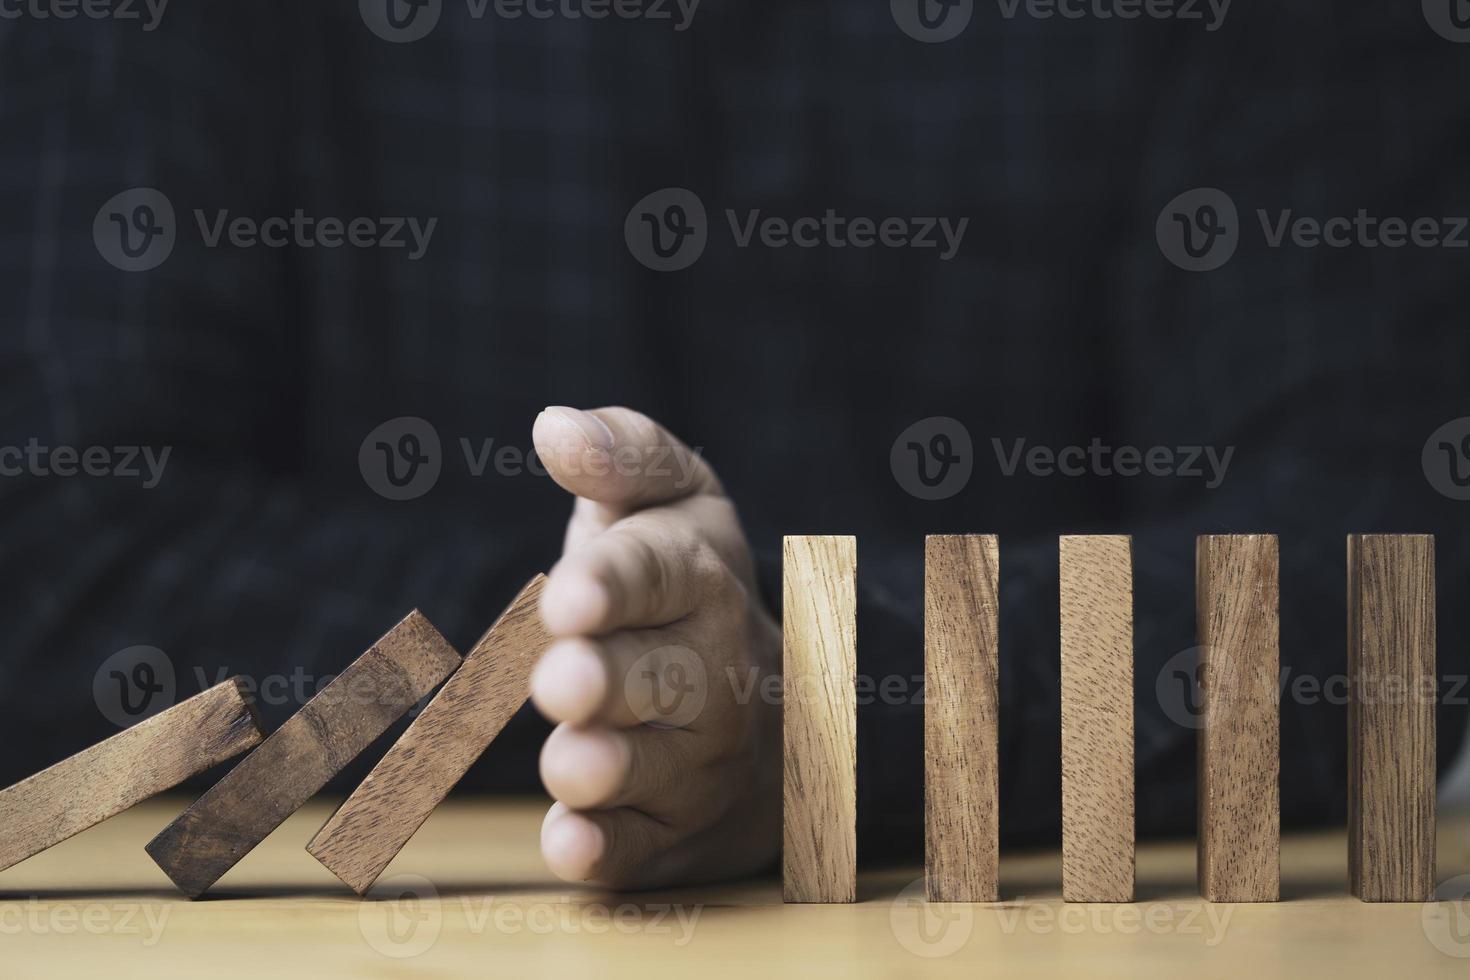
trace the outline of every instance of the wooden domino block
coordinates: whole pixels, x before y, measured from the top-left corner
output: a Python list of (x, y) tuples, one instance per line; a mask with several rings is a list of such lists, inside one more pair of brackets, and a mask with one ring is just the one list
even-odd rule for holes
[(925, 697), (924, 701), (925, 787), (925, 874), (927, 899), (938, 902), (998, 902), (998, 680), (999, 566), (998, 539), (992, 535), (936, 535), (925, 538)]
[(538, 605), (546, 577), (538, 575), (525, 587), (468, 654), (463, 663), (389, 751), (308, 844), (307, 850), (354, 891), (363, 895), (527, 699), (530, 671), (552, 640), (540, 621)]
[(783, 611), (784, 686), (783, 691), (783, 900), (792, 903), (844, 903), (856, 900), (856, 661), (855, 606), (856, 539), (851, 537), (799, 536), (784, 538)]
[(1133, 603), (1131, 538), (1127, 536), (1062, 536), (1059, 543), (1061, 687), (1063, 895), (1065, 902), (1133, 902), (1135, 877), (1135, 814), (1133, 688)]
[(460, 657), (437, 631), (416, 609), (364, 653), (149, 843), (145, 850), (187, 896), (198, 897), (327, 783), (338, 772), (459, 665)]
[(1349, 874), (1352, 893), (1367, 902), (1427, 902), (1435, 896), (1436, 772), (1436, 672), (1435, 541), (1431, 535), (1372, 535), (1350, 535), (1347, 542), (1348, 592), (1349, 758)]
[(1197, 612), (1202, 711), (1198, 736), (1198, 874), (1201, 893), (1207, 900), (1219, 902), (1273, 902), (1279, 899), (1280, 808), (1279, 803), (1279, 548), (1275, 535), (1202, 535), (1197, 542)]
[(255, 746), (262, 738), (256, 713), (234, 677), (204, 691), (1, 791), (0, 799), (0, 871), (11, 866)]

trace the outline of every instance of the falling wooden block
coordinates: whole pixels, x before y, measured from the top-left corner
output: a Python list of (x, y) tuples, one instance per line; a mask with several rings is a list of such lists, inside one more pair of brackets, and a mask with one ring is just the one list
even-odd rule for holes
[(1367, 902), (1428, 902), (1434, 898), (1436, 841), (1436, 672), (1435, 543), (1432, 535), (1349, 535), (1347, 542), (1348, 593), (1349, 761), (1349, 874), (1352, 893)]
[(783, 658), (784, 662), (783, 708), (784, 771), (783, 784), (783, 900), (792, 903), (844, 903), (856, 900), (856, 681), (855, 590), (856, 540), (852, 537), (798, 536), (784, 538)]
[(1063, 899), (1068, 902), (1133, 902), (1135, 877), (1135, 814), (1133, 690), (1133, 605), (1131, 537), (1125, 536), (1062, 536), (1059, 544), (1061, 679)]
[(257, 717), (238, 680), (232, 677), (0, 792), (0, 871), (11, 866), (255, 746), (262, 738)]
[(341, 673), (150, 842), (145, 850), (187, 896), (198, 897), (327, 783), (338, 772), (458, 666), (461, 658), (438, 632), (416, 609)]
[(552, 639), (541, 623), (538, 606), (546, 577), (538, 575), (525, 587), (469, 653), (462, 664), (400, 738), (308, 844), (307, 850), (354, 891), (364, 895), (385, 868), (527, 700), (530, 673)]
[(992, 535), (932, 535), (925, 542), (925, 690), (924, 703), (925, 785), (925, 873), (927, 899), (936, 902), (998, 902), (998, 674), (999, 568), (998, 539)]
[(1275, 535), (1202, 535), (1197, 542), (1197, 613), (1202, 711), (1198, 736), (1198, 872), (1201, 895), (1217, 902), (1273, 902), (1279, 899), (1280, 808), (1279, 803), (1279, 548)]

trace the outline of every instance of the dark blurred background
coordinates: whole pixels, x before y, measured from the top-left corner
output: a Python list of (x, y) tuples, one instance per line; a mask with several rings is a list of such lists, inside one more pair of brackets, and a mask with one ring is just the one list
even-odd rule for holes
[[(1465, 675), (1466, 513), (1458, 477), (1470, 471), (1470, 341), (1464, 311), (1470, 193), (1470, 51), (1433, 4), (1353, 5), (1291, 0), (1169, 17), (1044, 17), (994, 1), (956, 8), (952, 39), (928, 44), (901, 8), (879, 0), (716, 0), (639, 17), (513, 17), (458, 1), (172, 3), (157, 18), (0, 16), (0, 447), (99, 447), (170, 452), (160, 478), (72, 475), (16, 464), (1, 479), (0, 783), (8, 783), (118, 730), (105, 662), (172, 670), (179, 699), (226, 673), (318, 680), (342, 668), (415, 605), (464, 651), (529, 575), (556, 560), (569, 501), (548, 479), (504, 465), (475, 474), (462, 449), (529, 451), (531, 421), (545, 404), (637, 406), (704, 451), (738, 502), (757, 552), (774, 555), (784, 532), (859, 535), (861, 669), (872, 676), (921, 674), (922, 538), (926, 532), (993, 531), (1003, 537), (1003, 830), (1011, 840), (1056, 840), (1058, 821), (1056, 534), (1101, 530), (1135, 535), (1140, 830), (1174, 834), (1193, 826), (1193, 735), (1156, 696), (1158, 674), (1192, 643), (1194, 535), (1267, 530), (1282, 535), (1282, 667), (1325, 679), (1345, 670), (1344, 535), (1351, 531), (1423, 531), (1439, 535), (1441, 675)], [(912, 847), (921, 824), (919, 706), (864, 707), (862, 817), (875, 838)], [(1283, 812), (1288, 824), (1340, 820), (1345, 810), (1345, 708), (1287, 698), (1282, 710)], [(957, 248), (738, 245), (725, 211), (747, 217), (968, 220)], [(1201, 447), (1234, 452), (1219, 483), (1187, 475), (1005, 473), (995, 450), (1024, 446)], [(208, 244), (216, 220), (289, 218), (433, 224), (421, 257), (410, 247)], [(951, 418), (971, 442), (971, 478), (944, 500), (925, 500), (890, 457), (901, 432), (935, 416)], [(383, 495), (368, 434), (405, 416), (425, 420), (440, 440), (438, 481), (410, 500)], [(644, 213), (673, 221), (657, 194), (687, 188), (706, 209), (704, 253), (676, 272), (649, 269), (635, 240)], [(1270, 242), (1276, 221), (1355, 215), (1436, 220), (1441, 244)], [(543, 725), (526, 710), (469, 775), (465, 789), (533, 791)], [(1441, 764), (1453, 763), (1465, 725), (1464, 691), (1441, 711)], [(1168, 236), (1184, 219), (1211, 249), (1197, 261)], [(289, 694), (262, 704), (272, 728), (301, 704)], [(333, 785), (348, 789), (378, 756), (375, 748)]]

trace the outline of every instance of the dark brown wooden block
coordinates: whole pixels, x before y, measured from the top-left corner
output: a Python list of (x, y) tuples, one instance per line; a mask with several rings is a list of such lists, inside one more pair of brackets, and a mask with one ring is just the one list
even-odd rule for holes
[(262, 736), (254, 710), (236, 678), (207, 689), (0, 792), (0, 871), (50, 847), (260, 743)]
[(938, 902), (993, 902), (998, 900), (998, 764), (999, 724), (998, 695), (999, 545), (995, 535), (930, 535), (925, 544), (925, 854), (927, 899)]
[(329, 781), (339, 771), (460, 664), (460, 657), (437, 631), (416, 609), (365, 652), (148, 844), (145, 850), (185, 894), (197, 898)]
[(1347, 542), (1348, 590), (1349, 765), (1349, 874), (1352, 893), (1367, 902), (1431, 902), (1436, 889), (1436, 674), (1435, 543), (1432, 535), (1350, 535)]
[(1201, 894), (1212, 902), (1273, 902), (1279, 899), (1280, 808), (1279, 803), (1279, 548), (1275, 535), (1203, 535), (1197, 541), (1197, 613), (1202, 710), (1198, 735), (1198, 869)]
[(468, 654), (464, 662), (400, 738), (308, 844), (307, 850), (353, 890), (363, 895), (527, 699), (531, 670), (553, 639), (542, 625), (538, 606), (546, 577), (538, 575), (525, 587)]

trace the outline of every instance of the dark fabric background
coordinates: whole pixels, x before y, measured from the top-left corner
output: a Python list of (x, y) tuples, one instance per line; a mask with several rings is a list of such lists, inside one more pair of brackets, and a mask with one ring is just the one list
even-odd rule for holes
[[(686, 33), (661, 23), (473, 20), (454, 2), (428, 39), (392, 46), (366, 31), (354, 3), (175, 4), (155, 32), (102, 21), (0, 23), (0, 444), (167, 445), (174, 449), (163, 483), (23, 477), (1, 479), (0, 782), (9, 782), (115, 731), (92, 702), (92, 675), (110, 653), (138, 643), (166, 650), (191, 694), (196, 671), (332, 674), (415, 605), (465, 650), (529, 574), (555, 560), (569, 501), (544, 478), (468, 475), (458, 438), (529, 448), (530, 422), (544, 404), (638, 406), (704, 449), (737, 500), (759, 552), (776, 555), (783, 532), (859, 535), (862, 672), (919, 674), (923, 534), (975, 530), (1002, 534), (1003, 827), (1008, 840), (1056, 840), (1059, 823), (1056, 534), (1092, 530), (1136, 535), (1139, 824), (1143, 833), (1189, 832), (1193, 821), (1193, 734), (1166, 719), (1152, 691), (1160, 664), (1193, 641), (1194, 535), (1266, 529), (1282, 535), (1282, 660), (1297, 673), (1344, 669), (1344, 534), (1365, 529), (1439, 534), (1441, 673), (1465, 672), (1465, 507), (1436, 494), (1420, 470), (1420, 448), (1436, 426), (1469, 412), (1464, 250), (1268, 249), (1257, 229), (1222, 270), (1189, 275), (1160, 256), (1152, 226), (1165, 201), (1196, 185), (1227, 189), (1249, 222), (1256, 207), (1312, 214), (1470, 215), (1470, 52), (1431, 33), (1416, 5), (1240, 4), (1217, 33), (1181, 23), (1006, 20), (982, 3), (965, 35), (945, 45), (916, 44), (896, 29), (884, 2), (705, 2)], [(942, 215), (971, 219), (960, 256), (945, 264), (930, 251), (736, 249), (722, 225), (725, 207), (775, 214)], [(401, 251), (203, 248), (189, 216), (194, 207), (262, 217), (300, 208), (313, 215), (438, 217), (428, 255), (410, 263)], [(990, 438), (1034, 443), (1236, 446), (1227, 481), (1210, 492), (1198, 480), (1000, 476)], [(875, 706), (861, 712), (863, 847), (912, 851), (921, 826), (920, 708)], [(1282, 713), (1283, 811), (1288, 824), (1343, 818), (1345, 710), (1287, 702)], [(622, 242), (623, 217), (641, 196), (671, 184), (696, 190), (712, 213), (711, 246), (693, 269), (661, 276), (636, 264)], [(358, 474), (357, 449), (374, 425), (403, 414), (432, 420), (446, 444), (445, 474), (430, 495), (405, 503), (378, 498)], [(964, 493), (937, 504), (907, 496), (889, 472), (889, 446), (906, 425), (936, 414), (959, 418), (976, 438), (976, 474)], [(163, 189), (184, 226), (172, 257), (149, 273), (121, 273), (99, 258), (90, 230), (101, 202), (134, 185)], [(467, 787), (529, 791), (544, 727), (526, 711), (472, 772)], [(1446, 764), (1464, 728), (1463, 708), (1442, 712)], [(370, 751), (336, 785), (349, 787), (376, 755)], [(273, 726), (295, 705), (266, 706)]]

